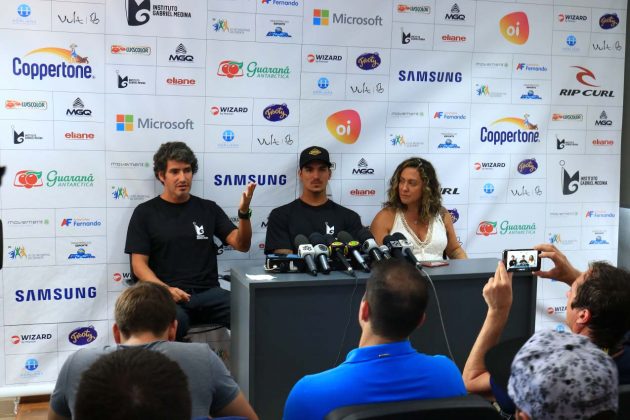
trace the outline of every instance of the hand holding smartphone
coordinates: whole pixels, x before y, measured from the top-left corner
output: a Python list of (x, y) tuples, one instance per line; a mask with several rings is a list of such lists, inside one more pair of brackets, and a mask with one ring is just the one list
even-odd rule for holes
[(503, 251), (503, 262), (508, 272), (525, 272), (540, 271), (541, 265), (540, 251), (533, 249), (511, 249)]

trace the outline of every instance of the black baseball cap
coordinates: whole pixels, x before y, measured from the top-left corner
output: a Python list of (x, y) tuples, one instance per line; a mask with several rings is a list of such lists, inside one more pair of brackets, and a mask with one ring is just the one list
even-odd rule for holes
[(312, 146), (303, 150), (300, 155), (299, 168), (301, 169), (307, 164), (314, 161), (320, 161), (324, 163), (329, 167), (333, 166), (330, 160), (329, 154), (327, 150), (321, 147), (316, 146)]

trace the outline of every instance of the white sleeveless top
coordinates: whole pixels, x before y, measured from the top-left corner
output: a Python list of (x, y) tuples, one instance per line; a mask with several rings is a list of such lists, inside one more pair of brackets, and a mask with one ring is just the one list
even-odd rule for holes
[(424, 261), (443, 260), (443, 254), (447, 244), (447, 239), (446, 230), (442, 218), (439, 214), (431, 220), (427, 233), (425, 241), (421, 241), (409, 226), (404, 217), (403, 211), (397, 210), (392, 228), (390, 234), (397, 232), (402, 233), (413, 245), (413, 252), (415, 257), (420, 261)]

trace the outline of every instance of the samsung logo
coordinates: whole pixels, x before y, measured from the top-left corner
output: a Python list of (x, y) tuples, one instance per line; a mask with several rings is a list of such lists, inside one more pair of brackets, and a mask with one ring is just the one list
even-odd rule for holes
[(241, 174), (226, 174), (224, 175), (218, 174), (214, 176), (214, 186), (244, 186), (251, 182), (255, 183), (259, 186), (270, 185), (268, 186), (277, 185), (286, 185), (287, 180), (287, 176), (283, 174), (281, 175), (269, 175)]
[(401, 81), (429, 82), (446, 83), (453, 83), (451, 82), (460, 83), (462, 80), (462, 72), (429, 71), (412, 71), (400, 70), (398, 73), (398, 80)]
[(32, 289), (27, 289), (25, 290), (19, 289), (15, 291), (15, 301), (18, 302), (62, 300), (91, 299), (95, 298), (97, 294), (96, 287), (89, 287), (62, 288)]

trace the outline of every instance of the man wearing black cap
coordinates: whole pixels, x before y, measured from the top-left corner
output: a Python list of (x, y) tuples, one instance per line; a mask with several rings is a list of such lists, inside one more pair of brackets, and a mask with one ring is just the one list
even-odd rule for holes
[(359, 230), (363, 227), (359, 215), (355, 212), (328, 199), (326, 191), (328, 182), (331, 177), (331, 164), (328, 151), (322, 147), (312, 146), (302, 151), (300, 155), (298, 175), (303, 186), (303, 191), (299, 198), (272, 211), (269, 216), (265, 246), (265, 253), (289, 254), (297, 251), (294, 245), (294, 238), (300, 234), (307, 236), (315, 232), (336, 236), (341, 231), (345, 231), (356, 237)]

